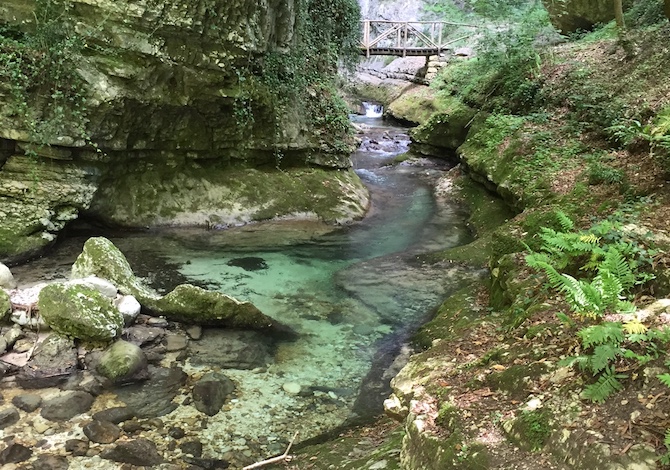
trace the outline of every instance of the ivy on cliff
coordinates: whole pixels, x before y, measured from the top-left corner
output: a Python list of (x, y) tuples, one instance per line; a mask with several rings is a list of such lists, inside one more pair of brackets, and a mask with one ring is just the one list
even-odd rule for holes
[(74, 31), (74, 26), (69, 20), (70, 3), (62, 0), (36, 0), (33, 23), (29, 29), (19, 29), (0, 24), (0, 95), (6, 95), (8, 105), (2, 117), (20, 123), (28, 132), (28, 139), (39, 145), (48, 145), (65, 135), (74, 140), (86, 140), (85, 128), (87, 123), (83, 82), (76, 70), (76, 62), (85, 44)]

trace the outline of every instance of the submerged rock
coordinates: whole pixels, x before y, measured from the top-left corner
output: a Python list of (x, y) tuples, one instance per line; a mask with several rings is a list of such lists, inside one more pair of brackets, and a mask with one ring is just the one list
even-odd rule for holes
[(0, 453), (0, 465), (4, 465), (14, 463), (22, 462), (29, 459), (32, 455), (32, 450), (25, 446), (14, 441), (10, 441), (4, 449)]
[(63, 421), (68, 420), (80, 414), (87, 412), (91, 407), (94, 401), (94, 397), (91, 394), (81, 391), (64, 392), (63, 394), (45, 401), (41, 411), (41, 416), (46, 419), (52, 421)]
[(36, 460), (32, 464), (34, 470), (65, 470), (69, 468), (69, 464), (67, 458), (64, 456), (49, 454), (42, 454), (37, 456)]
[(24, 388), (40, 388), (53, 387), (64, 381), (77, 371), (78, 367), (76, 351), (73, 340), (56, 334), (51, 334), (38, 345), (28, 363), (21, 369), (16, 378), (17, 384)]
[(106, 350), (104, 351), (96, 368), (97, 372), (108, 379), (113, 383), (127, 383), (145, 379), (148, 377), (147, 368), (147, 359), (144, 353), (137, 345), (122, 340), (116, 342)]
[(226, 375), (219, 373), (209, 373), (202, 377), (195, 385), (193, 389), (193, 401), (197, 410), (211, 416), (216, 415), (221, 409), (227, 398), (235, 389), (234, 383)]
[(158, 453), (156, 446), (153, 442), (143, 438), (132, 440), (116, 444), (114, 448), (104, 450), (101, 454), (102, 458), (115, 461), (121, 463), (126, 463), (139, 466), (152, 466), (160, 464), (164, 461), (163, 457)]
[(115, 442), (120, 436), (121, 430), (117, 425), (107, 421), (102, 421), (94, 420), (83, 426), (83, 432), (90, 441), (101, 444), (109, 444)]
[(115, 390), (120, 401), (124, 403), (140, 418), (153, 418), (165, 415), (175, 410), (178, 406), (173, 400), (187, 381), (187, 376), (180, 367), (164, 368), (149, 366), (149, 379), (139, 384), (133, 384), (121, 387)]
[(12, 407), (11, 407), (0, 410), (0, 430), (10, 426), (14, 424), (19, 421), (20, 416), (17, 410)]
[(57, 283), (46, 286), (40, 293), (38, 303), (39, 310), (46, 323), (55, 331), (70, 337), (84, 340), (97, 341), (108, 341), (118, 336), (123, 328), (123, 317), (113, 306), (108, 298), (101, 294), (97, 290), (85, 285)]

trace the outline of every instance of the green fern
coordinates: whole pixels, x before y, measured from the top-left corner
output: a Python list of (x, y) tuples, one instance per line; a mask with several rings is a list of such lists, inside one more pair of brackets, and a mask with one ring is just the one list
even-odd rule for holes
[(669, 387), (670, 387), (670, 374), (668, 373), (663, 373), (665, 374), (661, 374), (657, 375), (657, 378), (664, 384)]
[(555, 213), (559, 223), (563, 232), (567, 232), (573, 230), (574, 228), (574, 223), (565, 213), (561, 211), (558, 211)]
[(625, 337), (621, 323), (615, 322), (604, 322), (598, 325), (594, 325), (581, 329), (577, 334), (580, 338), (585, 349), (604, 344), (610, 344), (619, 345), (624, 341)]
[(619, 379), (627, 378), (627, 375), (623, 374), (616, 374), (613, 367), (607, 367), (598, 379), (596, 383), (586, 386), (582, 393), (582, 397), (597, 403), (602, 403), (614, 393), (620, 391), (623, 387)]
[(623, 349), (613, 344), (608, 343), (606, 344), (602, 344), (594, 348), (593, 354), (589, 356), (588, 367), (593, 374), (596, 374), (604, 370), (615, 360), (624, 353)]

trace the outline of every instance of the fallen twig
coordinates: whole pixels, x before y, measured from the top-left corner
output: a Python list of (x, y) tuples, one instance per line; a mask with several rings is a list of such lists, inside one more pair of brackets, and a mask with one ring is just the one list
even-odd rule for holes
[(271, 464), (289, 460), (292, 458), (288, 455), (293, 444), (298, 434), (297, 430), (289, 443), (284, 453), (278, 456), (261, 461), (255, 463), (244, 467), (242, 470), (250, 470), (262, 467)]

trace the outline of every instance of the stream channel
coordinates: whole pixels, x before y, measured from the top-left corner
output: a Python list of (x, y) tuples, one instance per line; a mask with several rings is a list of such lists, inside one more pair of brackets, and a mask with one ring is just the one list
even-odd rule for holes
[[(169, 399), (181, 405), (161, 416), (165, 429), (178, 424), (204, 445), (203, 455), (220, 459), (227, 453), (239, 453), (254, 461), (282, 452), (295, 431), (300, 431), (299, 441), (325, 433), (345, 423), (379, 414), (389, 393), (389, 381), (402, 365), (404, 345), (413, 331), (429, 318), (442, 301), (465, 281), (478, 274), (468, 269), (430, 261), (423, 255), (470, 241), (464, 215), (456, 203), (435, 196), (434, 187), (450, 166), (443, 161), (419, 158), (391, 166), (394, 157), (408, 150), (409, 140), (405, 129), (387, 125), (379, 118), (351, 117), (364, 132), (360, 149), (352, 155), (353, 166), (371, 191), (372, 205), (368, 217), (350, 226), (335, 228), (309, 221), (276, 221), (223, 230), (168, 230), (115, 234), (105, 233), (128, 258), (136, 273), (147, 278), (154, 288), (164, 292), (180, 282), (193, 282), (254, 303), (260, 310), (297, 330), (299, 339), (290, 341), (264, 336), (254, 332), (206, 329), (201, 339), (189, 343), (186, 353), (167, 353), (161, 364), (167, 368), (177, 363), (189, 376), (188, 383)], [(64, 278), (90, 232), (71, 232), (49, 256), (12, 269), (18, 282), (25, 285), (42, 280)], [(208, 418), (189, 404), (189, 384), (210, 370), (222, 371), (237, 387), (221, 412)], [(120, 390), (100, 395), (94, 409), (128, 404), (130, 392)], [(144, 396), (155, 393), (146, 388)]]

